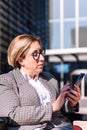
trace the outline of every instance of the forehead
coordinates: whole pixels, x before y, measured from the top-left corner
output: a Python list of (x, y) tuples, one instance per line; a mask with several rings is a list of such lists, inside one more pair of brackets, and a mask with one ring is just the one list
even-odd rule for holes
[(32, 51), (41, 49), (42, 47), (38, 41), (34, 41), (33, 43), (32, 41), (31, 47), (30, 45), (29, 51)]

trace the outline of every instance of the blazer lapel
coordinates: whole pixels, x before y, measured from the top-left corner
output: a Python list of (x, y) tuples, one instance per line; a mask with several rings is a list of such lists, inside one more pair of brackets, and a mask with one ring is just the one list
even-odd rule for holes
[[(36, 103), (34, 104), (39, 105), (40, 105), (40, 103), (38, 95), (35, 89), (32, 85), (27, 82), (29, 81), (26, 81), (26, 80), (21, 73), (19, 69), (14, 69), (13, 72), (14, 77), (17, 84), (17, 86), (20, 91), (21, 87), (23, 89), (23, 93), (26, 95), (28, 92), (29, 91), (31, 92), (29, 93), (33, 96), (31, 97), (33, 101), (32, 104)], [(48, 81), (46, 80), (48, 79), (44, 79), (42, 75), (38, 77), (40, 78), (39, 79), (44, 86), (49, 92), (51, 100), (51, 102), (55, 102), (54, 101), (56, 98), (56, 90), (54, 88), (53, 84), (52, 84)], [(26, 86), (26, 90), (25, 88)], [(28, 96), (30, 96), (29, 94)]]
[[(17, 86), (18, 87), (19, 91), (22, 90), (23, 91), (23, 95), (27, 97), (28, 96), (28, 97), (31, 97), (29, 99), (30, 100), (30, 103), (32, 101), (32, 105), (36, 104), (35, 105), (40, 105), (39, 98), (37, 93), (35, 89), (31, 84), (29, 84), (29, 82), (24, 78), (24, 76), (21, 74), (20, 70), (18, 68), (13, 70), (13, 73)], [(25, 89), (26, 88), (26, 89)], [(20, 92), (19, 92), (20, 93)], [(32, 98), (32, 99), (31, 98)], [(31, 100), (30, 99), (31, 99)]]

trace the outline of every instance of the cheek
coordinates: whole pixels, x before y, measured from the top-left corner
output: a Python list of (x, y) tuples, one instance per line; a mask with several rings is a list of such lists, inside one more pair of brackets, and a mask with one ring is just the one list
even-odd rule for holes
[(26, 65), (28, 68), (32, 69), (36, 69), (37, 67), (37, 63), (30, 61), (28, 61)]

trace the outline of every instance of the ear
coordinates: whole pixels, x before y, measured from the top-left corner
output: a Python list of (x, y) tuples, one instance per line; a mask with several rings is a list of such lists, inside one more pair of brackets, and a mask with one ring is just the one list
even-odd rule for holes
[(22, 67), (23, 65), (23, 58), (21, 57), (18, 58), (18, 62)]

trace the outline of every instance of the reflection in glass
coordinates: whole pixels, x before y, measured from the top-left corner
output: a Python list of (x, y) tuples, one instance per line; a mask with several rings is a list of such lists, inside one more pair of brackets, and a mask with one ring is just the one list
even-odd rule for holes
[(49, 13), (50, 11), (49, 18), (52, 19), (58, 19), (60, 15), (60, 0), (49, 0), (49, 6), (50, 4)]
[(64, 25), (64, 48), (70, 48), (73, 47), (71, 48), (75, 47), (75, 22), (65, 22)]
[(52, 49), (56, 49), (60, 48), (60, 28), (59, 23), (50, 23), (50, 48)]
[(75, 17), (75, 0), (64, 0), (64, 18), (70, 18)]
[(82, 17), (87, 17), (87, 0), (79, 0), (79, 16)]
[(54, 69), (55, 72), (60, 73), (61, 73), (62, 68), (63, 66), (64, 71), (63, 69), (64, 73), (68, 73), (69, 71), (69, 64), (65, 63), (67, 64), (61, 64), (63, 65), (59, 64), (54, 64), (53, 68), (54, 66), (53, 70)]
[(83, 21), (79, 23), (79, 47), (87, 47), (87, 21)]

